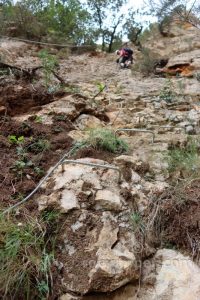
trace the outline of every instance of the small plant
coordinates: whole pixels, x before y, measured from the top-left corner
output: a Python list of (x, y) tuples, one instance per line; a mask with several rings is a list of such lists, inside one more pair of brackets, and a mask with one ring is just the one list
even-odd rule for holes
[(24, 194), (20, 193), (17, 193), (17, 192), (11, 196), (13, 197), (12, 198), (15, 200), (20, 201), (24, 199)]
[(42, 300), (44, 298), (46, 299), (49, 294), (50, 290), (49, 285), (50, 287), (49, 276), (49, 271), (51, 267), (52, 263), (54, 259), (54, 257), (52, 253), (46, 253), (46, 251), (44, 251), (43, 255), (42, 253), (41, 263), (39, 269), (40, 274), (44, 275), (41, 277), (45, 279), (38, 281), (37, 285), (37, 289)]
[(37, 123), (43, 123), (43, 120), (41, 116), (36, 115), (34, 121)]
[(97, 82), (96, 85), (98, 89), (99, 92), (102, 92), (105, 88), (106, 85), (100, 82)]
[(139, 231), (140, 229), (143, 233), (145, 228), (144, 226), (141, 215), (138, 213), (133, 213), (131, 216), (132, 226), (133, 224), (133, 230), (136, 231), (139, 229)]
[(39, 53), (39, 57), (41, 60), (43, 69), (45, 84), (46, 88), (49, 88), (52, 80), (51, 77), (52, 73), (56, 68), (58, 64), (57, 58), (52, 55), (51, 55), (46, 51), (48, 50), (41, 50)]
[(81, 92), (80, 88), (76, 86), (71, 85), (66, 87), (65, 86), (64, 91), (68, 93), (77, 94)]
[(67, 120), (67, 116), (62, 114), (58, 115), (55, 115), (54, 118), (56, 121), (66, 121)]
[(22, 176), (26, 168), (30, 168), (31, 166), (31, 169), (34, 165), (32, 161), (27, 159), (28, 158), (23, 157), (25, 158), (22, 158), (18, 160), (17, 159), (12, 167), (13, 171), (17, 172), (18, 174)]
[(45, 210), (44, 212), (43, 210), (42, 217), (43, 221), (48, 224), (52, 223), (50, 222), (55, 222), (58, 218), (60, 215), (59, 211), (55, 210)]
[(50, 148), (50, 142), (48, 140), (44, 139), (40, 138), (42, 139), (39, 139), (29, 145), (29, 148), (32, 152), (37, 153), (43, 152), (49, 150)]
[(10, 135), (8, 138), (9, 142), (15, 144), (20, 144), (24, 143), (24, 136), (17, 137), (14, 135)]
[(197, 73), (196, 74), (195, 76), (197, 80), (198, 81), (200, 82), (200, 73), (199, 72)]
[(1, 262), (0, 277), (1, 288), (4, 293), (4, 297), (9, 295), (14, 298), (21, 293), (25, 295), (28, 300), (32, 281), (32, 277), (38, 268), (38, 264), (37, 257), (40, 253), (43, 242), (42, 234), (41, 230), (35, 231), (37, 225), (33, 223), (26, 224), (26, 225), (14, 223), (10, 220), (3, 217), (2, 216), (0, 221), (1, 227), (0, 235), (1, 241), (1, 254), (0, 258)]
[(35, 168), (34, 166), (34, 171), (37, 176), (42, 177), (45, 173), (45, 171), (41, 168), (36, 166)]
[(176, 98), (176, 94), (175, 94), (173, 85), (171, 80), (169, 79), (167, 79), (163, 88), (160, 93), (159, 98), (161, 100), (163, 100), (167, 102), (168, 103), (172, 103), (175, 98)]
[(86, 141), (87, 144), (89, 144), (95, 148), (105, 150), (114, 153), (120, 153), (124, 152), (128, 150), (128, 145), (121, 139), (115, 136), (115, 134), (110, 130), (102, 128), (95, 128), (97, 129), (93, 129), (89, 132), (89, 136), (87, 140)]
[(17, 155), (21, 158), (23, 158), (23, 159), (27, 157), (27, 153), (26, 148), (21, 145), (16, 148)]

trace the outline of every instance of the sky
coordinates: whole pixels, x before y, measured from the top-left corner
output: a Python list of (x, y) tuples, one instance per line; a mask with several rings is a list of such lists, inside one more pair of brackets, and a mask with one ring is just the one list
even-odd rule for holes
[[(139, 9), (140, 10), (144, 9), (144, 0), (129, 0), (127, 4), (127, 6), (126, 4), (122, 10), (125, 14), (127, 12), (129, 8), (133, 8), (135, 10)], [(144, 27), (147, 26), (146, 21), (147, 23), (152, 22), (150, 23), (156, 22), (156, 18), (155, 17), (147, 16), (139, 16), (135, 18), (136, 20), (136, 21), (144, 23)]]

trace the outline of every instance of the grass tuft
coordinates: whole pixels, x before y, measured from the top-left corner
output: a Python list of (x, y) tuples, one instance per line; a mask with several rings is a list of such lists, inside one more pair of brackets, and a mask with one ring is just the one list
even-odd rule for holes
[(168, 169), (170, 173), (172, 173), (176, 171), (180, 171), (183, 176), (184, 172), (188, 176), (194, 177), (199, 176), (200, 172), (200, 165), (199, 146), (199, 142), (195, 140), (190, 139), (187, 144), (184, 148), (176, 148), (169, 150), (168, 162), (169, 166)]
[(105, 150), (110, 152), (113, 153), (120, 153), (125, 152), (128, 150), (128, 146), (127, 143), (120, 138), (116, 137), (114, 133), (110, 130), (102, 128), (96, 128), (91, 130), (90, 129), (88, 140), (87, 138), (86, 143), (97, 149)]
[(0, 293), (3, 299), (47, 299), (50, 293), (52, 286), (52, 281), (51, 266), (54, 260), (54, 251), (56, 235), (57, 231), (53, 230), (50, 234), (49, 222), (57, 217), (57, 214), (49, 212), (45, 219), (44, 216), (32, 219), (30, 216), (24, 216), (23, 221), (19, 222), (14, 216), (0, 216), (0, 243), (1, 247), (0, 254)]

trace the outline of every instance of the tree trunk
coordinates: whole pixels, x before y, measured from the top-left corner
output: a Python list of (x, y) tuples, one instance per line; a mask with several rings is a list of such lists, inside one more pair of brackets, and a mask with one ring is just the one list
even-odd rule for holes
[(105, 35), (103, 31), (102, 36), (102, 51), (106, 50), (105, 49)]
[(116, 30), (120, 22), (120, 18), (117, 23), (113, 28), (113, 30), (111, 34), (109, 45), (108, 52), (110, 53), (112, 50), (113, 41), (114, 39)]

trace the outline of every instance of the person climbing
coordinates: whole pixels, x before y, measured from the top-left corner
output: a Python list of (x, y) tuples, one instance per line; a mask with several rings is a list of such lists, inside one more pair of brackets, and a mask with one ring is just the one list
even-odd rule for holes
[(116, 54), (120, 56), (117, 60), (116, 62), (121, 64), (119, 65), (122, 67), (126, 67), (130, 64), (128, 64), (129, 61), (132, 65), (133, 59), (133, 50), (129, 48), (123, 48), (121, 49), (116, 51)]

